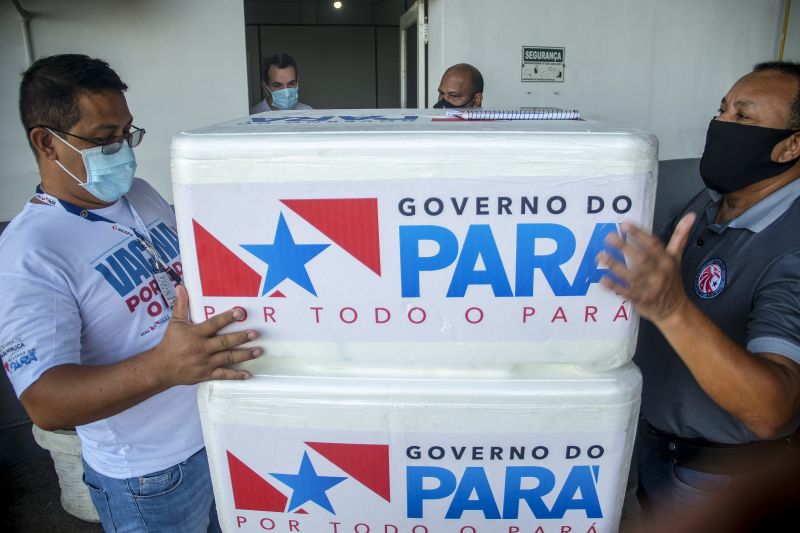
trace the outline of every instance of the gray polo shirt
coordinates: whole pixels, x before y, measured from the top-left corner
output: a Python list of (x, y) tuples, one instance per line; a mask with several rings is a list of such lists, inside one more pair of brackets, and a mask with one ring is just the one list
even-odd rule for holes
[[(691, 210), (698, 215), (686, 247), (681, 264), (684, 287), (691, 300), (736, 343), (752, 353), (774, 353), (800, 363), (800, 199), (800, 178), (762, 200), (735, 219), (722, 224), (714, 223), (720, 204), (720, 196), (711, 191), (703, 190), (664, 231), (662, 237), (666, 243), (678, 220)], [(642, 415), (656, 428), (687, 438), (700, 438), (719, 443), (743, 443), (760, 439), (741, 422), (718, 406), (700, 387), (685, 365), (661, 334), (649, 321), (643, 320), (634, 360), (643, 372)]]

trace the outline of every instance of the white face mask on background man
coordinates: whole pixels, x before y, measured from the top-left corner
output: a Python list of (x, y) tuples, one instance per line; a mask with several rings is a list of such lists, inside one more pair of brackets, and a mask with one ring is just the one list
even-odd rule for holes
[(279, 110), (293, 110), (298, 101), (298, 87), (290, 87), (284, 89), (273, 91), (269, 90), (271, 97), (273, 106)]
[(298, 91), (299, 85), (296, 67), (290, 64), (284, 67), (273, 64), (269, 68), (262, 84), (267, 96), (268, 103), (272, 109), (281, 110), (291, 110), (295, 108), (298, 102)]

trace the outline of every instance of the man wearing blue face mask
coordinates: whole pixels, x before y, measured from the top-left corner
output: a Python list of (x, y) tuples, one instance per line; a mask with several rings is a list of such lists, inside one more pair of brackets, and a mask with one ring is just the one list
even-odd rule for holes
[(298, 110), (311, 109), (311, 107), (298, 101), (299, 93), (299, 87), (297, 66), (293, 58), (287, 54), (281, 53), (268, 56), (264, 59), (262, 71), (263, 75), (262, 84), (265, 98), (250, 110), (250, 114), (280, 110)]
[(699, 170), (706, 187), (657, 238), (633, 226), (622, 224), (624, 239), (614, 235), (607, 243), (625, 254), (625, 264), (604, 253), (597, 258), (616, 275), (604, 278), (602, 284), (630, 301), (644, 318), (634, 360), (643, 373), (642, 415), (637, 443), (641, 502), (662, 523), (681, 524), (680, 515), (710, 501), (711, 495), (736, 487), (748, 476), (782, 465), (797, 446), (796, 433), (800, 420), (800, 186), (800, 63), (772, 62), (757, 65), (752, 72), (739, 79), (722, 99), (718, 115), (710, 122)]
[(240, 347), (257, 336), (253, 330), (218, 334), (242, 315), (231, 310), (210, 321), (194, 324), (188, 318), (188, 296), (181, 283), (181, 262), (174, 215), (166, 201), (146, 182), (135, 177), (136, 163), (133, 150), (142, 140), (146, 130), (135, 126), (123, 92), (128, 88), (106, 62), (81, 55), (68, 54), (40, 58), (23, 74), (20, 90), (20, 115), (39, 167), (40, 181), (32, 198), (0, 237), (0, 351), (4, 368), (31, 420), (46, 431), (75, 427), (81, 440), (85, 482), (106, 531), (152, 531), (175, 532), (219, 531), (197, 407), (195, 383), (212, 379), (246, 379), (250, 374), (225, 367), (260, 355), (260, 350)]

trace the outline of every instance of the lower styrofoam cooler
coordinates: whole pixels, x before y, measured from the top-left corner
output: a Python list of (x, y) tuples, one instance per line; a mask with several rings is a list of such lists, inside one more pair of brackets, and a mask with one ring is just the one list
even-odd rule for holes
[(224, 531), (434, 533), (553, 531), (617, 531), (638, 415), (641, 377), (637, 368), (630, 364), (614, 370), (590, 374), (576, 369), (542, 366), (532, 375), (509, 380), (465, 380), (326, 377), (256, 376), (247, 382), (207, 382), (199, 387), (199, 405), (221, 525)]

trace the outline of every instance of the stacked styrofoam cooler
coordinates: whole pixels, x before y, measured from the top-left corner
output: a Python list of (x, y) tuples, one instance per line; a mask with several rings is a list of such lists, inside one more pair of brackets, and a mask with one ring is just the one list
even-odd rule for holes
[(603, 269), (594, 262), (605, 238), (624, 220), (651, 227), (658, 149), (655, 138), (641, 131), (594, 121), (461, 121), (432, 110), (330, 110), (263, 114), (178, 135), (174, 141), (172, 171), (185, 278), (195, 321), (238, 306), (248, 317), (238, 326), (259, 329), (265, 356), (244, 366), (256, 375), (247, 382), (211, 382), (200, 386), (199, 401), (220, 518), (224, 531), (423, 533), (614, 531), (618, 525), (638, 413), (641, 378), (631, 361), (639, 321), (629, 304), (598, 285)]

